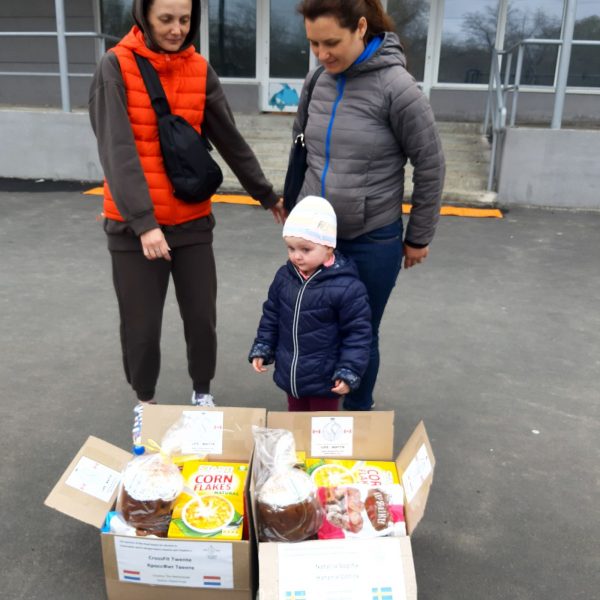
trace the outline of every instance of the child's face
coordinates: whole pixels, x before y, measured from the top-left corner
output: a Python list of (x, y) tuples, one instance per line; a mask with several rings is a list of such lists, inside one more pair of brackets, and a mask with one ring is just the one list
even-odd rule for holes
[(293, 265), (306, 276), (312, 275), (317, 269), (321, 265), (329, 260), (333, 253), (333, 248), (320, 244), (315, 243), (304, 239), (290, 236), (284, 238), (288, 251), (288, 256)]

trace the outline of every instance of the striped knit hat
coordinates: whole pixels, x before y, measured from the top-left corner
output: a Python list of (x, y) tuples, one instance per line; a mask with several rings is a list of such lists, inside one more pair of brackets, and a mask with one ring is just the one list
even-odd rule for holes
[(295, 237), (334, 248), (336, 247), (337, 223), (335, 212), (332, 206), (326, 199), (315, 196), (307, 196), (298, 203), (292, 210), (286, 220), (283, 229), (283, 237)]

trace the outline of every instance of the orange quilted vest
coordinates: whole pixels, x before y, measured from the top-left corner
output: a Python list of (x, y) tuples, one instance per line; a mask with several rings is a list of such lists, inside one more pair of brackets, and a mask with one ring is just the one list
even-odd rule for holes
[[(200, 133), (204, 114), (206, 95), (207, 61), (190, 47), (176, 54), (164, 54), (153, 52), (146, 47), (142, 31), (136, 26), (111, 50), (118, 58), (126, 90), (128, 113), (136, 145), (153, 204), (156, 219), (160, 225), (175, 225), (210, 215), (211, 209), (211, 200), (195, 204), (188, 204), (174, 197), (170, 181), (165, 171), (158, 136), (157, 118), (133, 55), (133, 51), (149, 59), (158, 73), (172, 112), (183, 117)], [(110, 219), (124, 221), (110, 192), (109, 184), (104, 180), (104, 215)]]

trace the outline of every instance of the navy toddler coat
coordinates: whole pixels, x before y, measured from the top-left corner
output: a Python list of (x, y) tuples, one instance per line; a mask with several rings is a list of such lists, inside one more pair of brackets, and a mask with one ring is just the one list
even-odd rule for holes
[(331, 390), (336, 379), (342, 379), (353, 389), (357, 388), (368, 364), (372, 333), (370, 308), (366, 288), (359, 279), (356, 265), (349, 259), (336, 252), (335, 263), (330, 267), (321, 267), (305, 281), (290, 261), (279, 269), (269, 290), (268, 297), (263, 306), (263, 313), (249, 358), (262, 357), (265, 365), (275, 362), (274, 382), (287, 393), (296, 398), (311, 396), (337, 397)]

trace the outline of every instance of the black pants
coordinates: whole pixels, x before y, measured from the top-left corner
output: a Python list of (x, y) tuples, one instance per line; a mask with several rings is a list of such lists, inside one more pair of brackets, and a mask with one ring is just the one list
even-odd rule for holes
[(113, 279), (119, 306), (120, 318), (120, 331), (125, 375), (140, 400), (153, 399), (160, 368), (160, 341), (164, 303), (171, 274), (183, 323), (187, 349), (188, 369), (195, 391), (207, 393), (215, 372), (217, 347), (216, 338), (216, 269), (212, 247), (210, 243), (183, 246), (171, 250), (171, 262), (161, 259), (151, 261), (145, 258), (142, 252), (122, 251), (111, 251)]

